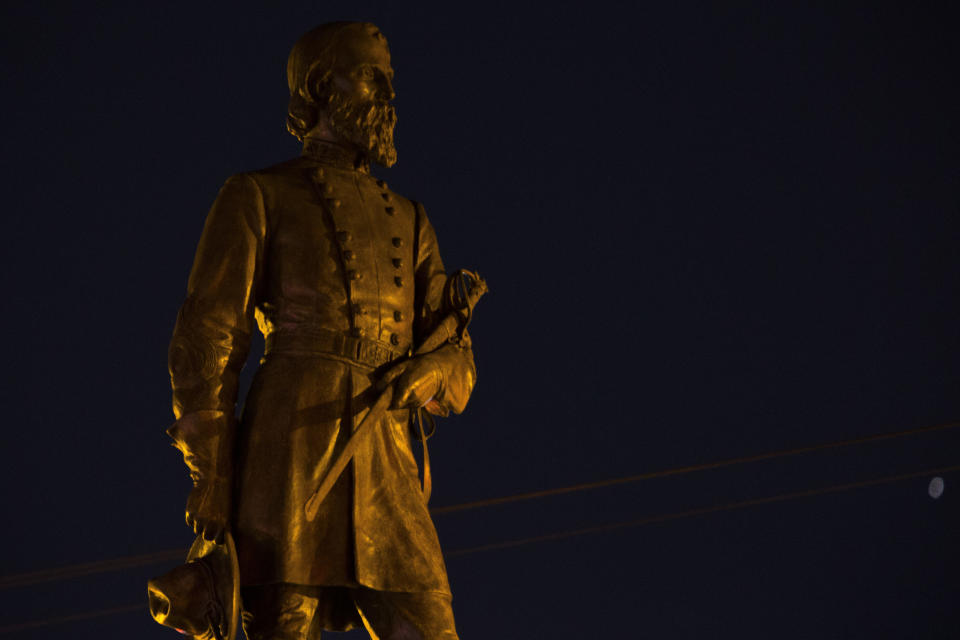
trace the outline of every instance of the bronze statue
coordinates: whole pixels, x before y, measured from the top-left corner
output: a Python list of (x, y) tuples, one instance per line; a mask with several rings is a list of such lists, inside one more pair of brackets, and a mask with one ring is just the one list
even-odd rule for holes
[[(302, 156), (263, 170), (235, 175), (225, 182), (207, 218), (172, 339), (169, 359), (176, 422), (168, 431), (185, 458), (195, 484), (187, 503), (187, 522), (202, 539), (221, 542), (232, 533), (239, 565), (244, 627), (249, 640), (317, 639), (321, 629), (344, 630), (363, 624), (374, 638), (456, 638), (448, 581), (438, 539), (427, 509), (429, 470), (421, 486), (413, 450), (412, 414), (462, 412), (474, 386), (475, 370), (466, 322), (484, 284), (467, 273), (459, 279), (446, 275), (433, 229), (421, 204), (396, 194), (369, 173), (370, 161), (389, 167), (395, 163), (392, 71), (386, 39), (373, 24), (344, 22), (323, 25), (305, 34), (293, 47), (286, 70), (290, 94), (287, 127), (303, 144)], [(238, 375), (246, 359), (255, 321), (266, 338), (266, 348), (239, 421), (234, 420)], [(236, 631), (214, 626), (208, 637)]]

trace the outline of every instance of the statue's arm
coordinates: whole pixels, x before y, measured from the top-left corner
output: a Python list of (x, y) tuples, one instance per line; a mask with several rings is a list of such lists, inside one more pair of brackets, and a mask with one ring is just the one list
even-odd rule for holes
[[(451, 312), (444, 299), (444, 292), (447, 276), (439, 251), (436, 235), (421, 204), (416, 203), (417, 219), (417, 242), (415, 260), (415, 273), (416, 293), (415, 344), (419, 344)], [(424, 356), (437, 367), (441, 379), (438, 390), (425, 406), (428, 411), (436, 415), (447, 416), (450, 412), (461, 413), (464, 409), (475, 385), (476, 373), (470, 336), (465, 331), (462, 339), (458, 344), (448, 343)]]
[(261, 280), (266, 228), (262, 192), (252, 176), (238, 175), (227, 180), (208, 214), (188, 282), (187, 296), (179, 312), (169, 350), (169, 368), (173, 393), (173, 409), (176, 421), (168, 432), (189, 467), (194, 486), (187, 503), (187, 523), (198, 533), (209, 539), (220, 538), (227, 525), (231, 499), (233, 446), (238, 377), (245, 362), (254, 325), (254, 309)]

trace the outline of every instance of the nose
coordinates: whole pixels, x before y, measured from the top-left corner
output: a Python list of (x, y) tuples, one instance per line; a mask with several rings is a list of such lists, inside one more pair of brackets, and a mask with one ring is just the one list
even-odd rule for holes
[(378, 80), (378, 92), (383, 100), (390, 101), (396, 97), (396, 94), (388, 75), (380, 73)]

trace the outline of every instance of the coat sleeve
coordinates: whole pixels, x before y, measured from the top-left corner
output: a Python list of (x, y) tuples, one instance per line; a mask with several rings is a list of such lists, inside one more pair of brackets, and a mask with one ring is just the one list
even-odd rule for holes
[(220, 191), (207, 217), (188, 282), (187, 296), (179, 312), (169, 350), (169, 369), (173, 394), (173, 410), (176, 421), (168, 431), (193, 473), (222, 475), (231, 448), (239, 372), (245, 363), (254, 324), (254, 310), (262, 277), (262, 265), (266, 232), (265, 213), (262, 192), (252, 176), (241, 174), (228, 179)]
[[(414, 327), (415, 344), (420, 344), (450, 311), (444, 299), (444, 293), (447, 277), (439, 251), (435, 233), (420, 203), (414, 203), (417, 216), (417, 241), (415, 261), (415, 274), (416, 290), (415, 303), (416, 317)], [(449, 342), (429, 354), (439, 367), (441, 374), (441, 389), (426, 406), (428, 411), (436, 415), (446, 416), (452, 411), (459, 414), (464, 410), (476, 382), (476, 370), (473, 357), (471, 339), (465, 331), (463, 340), (459, 343)]]

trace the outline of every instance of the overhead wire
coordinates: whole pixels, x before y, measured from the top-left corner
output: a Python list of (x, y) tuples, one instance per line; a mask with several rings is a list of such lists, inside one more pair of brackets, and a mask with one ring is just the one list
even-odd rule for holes
[(608, 487), (641, 481), (715, 469), (838, 448), (869, 443), (906, 436), (950, 429), (960, 426), (960, 422), (951, 422), (942, 424), (874, 435), (851, 439), (776, 451), (681, 467), (579, 484), (563, 487), (480, 500), (431, 509), (431, 514), (437, 515), (477, 508), (501, 505), (521, 501)]
[[(627, 521), (499, 542), (451, 551), (444, 554), (446, 559), (450, 559), (483, 552), (493, 551), (590, 534), (600, 533), (687, 518), (816, 496), (830, 494), (886, 484), (920, 477), (960, 471), (960, 464), (891, 476), (807, 490), (784, 493), (771, 496), (663, 514)], [(144, 603), (124, 606), (86, 612), (62, 617), (42, 619), (0, 627), (0, 635), (36, 628), (90, 619), (144, 609)]]
[(652, 516), (633, 520), (577, 529), (483, 545), (446, 552), (443, 556), (447, 559), (472, 554), (573, 537), (587, 534), (598, 533), (670, 521), (690, 517), (704, 515), (803, 498), (829, 494), (885, 484), (932, 475), (943, 474), (960, 470), (960, 465), (949, 466), (869, 480), (830, 486), (823, 488), (784, 493), (771, 496)]
[(124, 606), (86, 612), (55, 618), (49, 618), (3, 626), (0, 626), (0, 635), (24, 631), (41, 627), (49, 626), (74, 622), (123, 613), (144, 610), (144, 603), (137, 603)]
[[(814, 452), (945, 430), (960, 427), (960, 421), (897, 431), (752, 455), (591, 482), (544, 490), (516, 494), (432, 508), (431, 515), (440, 515), (478, 508), (483, 508), (540, 498), (590, 490), (701, 471), (711, 470)], [(170, 549), (150, 553), (52, 568), (0, 577), (0, 590), (28, 586), (46, 582), (65, 580), (90, 575), (180, 560), (186, 556), (186, 549)]]
[(186, 555), (186, 549), (176, 549), (122, 557), (111, 559), (71, 565), (11, 575), (0, 577), (0, 589), (15, 588), (53, 581), (75, 578), (100, 573), (109, 572), (142, 566), (183, 559)]

